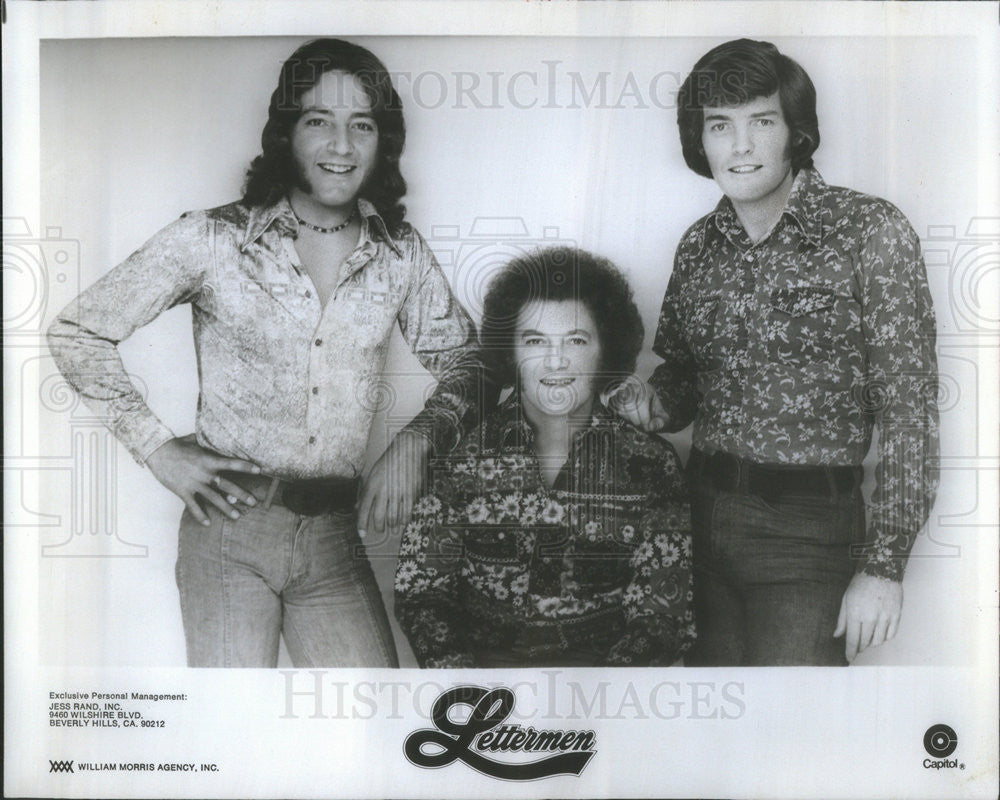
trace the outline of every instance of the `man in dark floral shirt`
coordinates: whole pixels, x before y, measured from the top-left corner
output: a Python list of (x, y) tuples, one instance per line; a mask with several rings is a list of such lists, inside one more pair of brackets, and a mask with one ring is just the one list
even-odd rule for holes
[[(839, 664), (895, 635), (902, 603), (901, 579), (913, 540), (927, 520), (935, 496), (937, 443), (935, 324), (918, 238), (902, 214), (887, 201), (826, 184), (811, 164), (819, 139), (813, 86), (803, 69), (768, 43), (740, 40), (716, 47), (700, 60), (678, 94), (678, 119), (685, 159), (694, 172), (714, 178), (725, 194), (715, 210), (689, 228), (678, 246), (653, 348), (664, 360), (631, 403), (619, 396), (616, 407), (647, 429), (679, 430), (694, 421), (691, 465), (699, 642), (687, 664)], [(878, 460), (866, 531), (860, 467), (870, 448), (874, 424), (879, 428)]]

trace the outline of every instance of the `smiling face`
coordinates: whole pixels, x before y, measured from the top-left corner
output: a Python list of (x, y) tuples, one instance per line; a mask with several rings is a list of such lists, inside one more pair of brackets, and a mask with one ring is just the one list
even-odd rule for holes
[(777, 217), (782, 211), (792, 184), (792, 172), (790, 146), (790, 132), (782, 111), (779, 96), (777, 92), (769, 97), (759, 97), (737, 107), (705, 107), (702, 140), (705, 155), (715, 181), (732, 202), (738, 213), (744, 209)]
[(378, 152), (378, 130), (369, 98), (357, 77), (342, 71), (330, 71), (323, 74), (315, 85), (301, 96), (302, 112), (291, 133), (291, 149), (298, 171), (298, 184), (289, 192), (293, 205), (302, 217), (316, 224), (337, 223), (349, 214), (359, 194), (376, 167)]
[(552, 418), (589, 415), (595, 395), (601, 357), (601, 347), (595, 321), (584, 304), (575, 300), (561, 301), (532, 301), (522, 306), (515, 331), (514, 355), (518, 368), (518, 379), (523, 407), (528, 417), (536, 426)]

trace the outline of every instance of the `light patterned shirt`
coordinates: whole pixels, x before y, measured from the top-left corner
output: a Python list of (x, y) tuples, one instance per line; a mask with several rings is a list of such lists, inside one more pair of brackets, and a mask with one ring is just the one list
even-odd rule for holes
[(184, 214), (67, 306), (49, 328), (49, 347), (66, 378), (140, 462), (175, 435), (153, 413), (126, 374), (115, 345), (167, 309), (186, 302), (191, 305), (200, 384), (196, 426), (198, 443), (222, 454), (252, 460), (266, 473), (289, 479), (357, 475), (362, 471), (373, 414), (387, 398), (383, 370), (392, 327), (397, 324), (414, 353), (440, 383), (410, 427), (432, 438), (438, 451), (448, 451), (475, 422), (483, 374), (473, 324), (454, 296), (426, 241), (408, 225), (392, 238), (373, 205), (359, 200), (362, 224), (358, 245), (342, 266), (339, 281), (324, 308), (293, 247), (299, 226), (286, 199), (270, 207), (250, 208), (240, 203)]
[(590, 653), (594, 666), (672, 664), (689, 648), (695, 637), (692, 603), (690, 513), (681, 463), (670, 444), (637, 429), (597, 405), (590, 426), (574, 435), (568, 458), (551, 489), (544, 483), (534, 451), (533, 432), (513, 395), (477, 429), (466, 436), (450, 457), (435, 461), (433, 487), (418, 503), (402, 538), (395, 585), (395, 612), (422, 667), (476, 666), (476, 652), (503, 651), (515, 658), (556, 658), (570, 649)]
[(901, 580), (910, 547), (929, 515), (937, 485), (938, 426), (935, 320), (918, 238), (903, 215), (888, 202), (844, 188), (827, 186), (814, 169), (799, 172), (780, 220), (763, 241), (752, 243), (727, 197), (686, 232), (678, 246), (652, 349), (664, 360), (650, 380), (671, 416), (671, 430), (679, 430), (694, 420), (693, 445), (707, 452), (722, 451), (763, 464), (860, 465), (870, 449), (875, 424), (879, 430), (875, 488), (869, 504), (867, 544), (860, 555), (860, 571)]

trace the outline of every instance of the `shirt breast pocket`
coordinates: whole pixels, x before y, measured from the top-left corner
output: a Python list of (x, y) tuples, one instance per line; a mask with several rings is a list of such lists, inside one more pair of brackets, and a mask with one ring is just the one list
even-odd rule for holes
[(520, 562), (516, 538), (513, 531), (507, 532), (486, 527), (481, 529), (467, 529), (464, 538), (465, 558), (474, 564), (498, 566), (512, 566)]
[(765, 343), (771, 360), (790, 365), (799, 366), (831, 360), (834, 356), (838, 328), (843, 326), (841, 318), (850, 299), (839, 294), (833, 288), (822, 286), (799, 286), (772, 289), (769, 296), (764, 334)]
[(717, 320), (719, 312), (720, 295), (712, 295), (694, 300), (690, 305), (687, 317), (688, 334), (692, 351), (703, 367), (717, 367), (721, 359), (720, 355), (720, 342), (717, 330)]

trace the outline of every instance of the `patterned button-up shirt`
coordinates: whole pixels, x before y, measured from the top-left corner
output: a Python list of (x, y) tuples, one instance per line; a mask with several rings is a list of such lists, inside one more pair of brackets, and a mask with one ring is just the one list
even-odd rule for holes
[(574, 435), (568, 459), (550, 490), (543, 479), (533, 447), (533, 433), (513, 395), (476, 430), (465, 437), (449, 459), (436, 462), (434, 488), (419, 501), (402, 539), (395, 585), (395, 612), (422, 667), (474, 666), (477, 652), (499, 650), (546, 658), (570, 650), (594, 654), (594, 664), (672, 664), (690, 645), (695, 637), (691, 598), (691, 548), (689, 510), (681, 465), (670, 445), (631, 426), (597, 406), (590, 426)]
[(650, 380), (671, 416), (671, 430), (679, 430), (694, 419), (693, 444), (704, 451), (722, 451), (760, 463), (820, 465), (860, 465), (869, 451), (875, 423), (879, 429), (875, 486), (869, 505), (868, 541), (858, 570), (900, 580), (914, 539), (928, 518), (937, 486), (938, 425), (936, 395), (935, 321), (918, 238), (902, 214), (887, 201), (826, 184), (812, 168), (797, 174), (782, 217), (763, 241), (752, 243), (727, 197), (686, 232), (679, 245), (656, 332), (654, 352), (664, 359)]
[(372, 417), (388, 395), (382, 374), (392, 327), (397, 323), (416, 356), (441, 382), (411, 427), (432, 438), (438, 451), (450, 449), (474, 423), (482, 372), (473, 323), (454, 297), (426, 242), (408, 225), (392, 238), (372, 204), (359, 200), (362, 227), (358, 245), (341, 267), (339, 281), (324, 308), (293, 247), (299, 226), (286, 199), (271, 207), (249, 208), (241, 203), (186, 214), (162, 231), (63, 310), (49, 329), (50, 349), (65, 376), (140, 462), (175, 435), (153, 414), (125, 372), (115, 345), (165, 310), (180, 303), (191, 303), (200, 382), (196, 427), (198, 442), (222, 454), (254, 461), (265, 473), (289, 479), (357, 475), (362, 471)]

